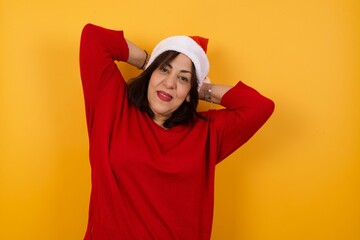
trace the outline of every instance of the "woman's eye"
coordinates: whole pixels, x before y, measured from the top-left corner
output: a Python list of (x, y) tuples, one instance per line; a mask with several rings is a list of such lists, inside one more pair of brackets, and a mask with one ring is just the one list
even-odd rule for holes
[(185, 82), (189, 82), (189, 79), (186, 77), (180, 77), (182, 76), (179, 77), (181, 81)]
[(168, 72), (168, 69), (165, 67), (161, 67), (158, 69), (162, 72), (166, 72), (164, 73)]

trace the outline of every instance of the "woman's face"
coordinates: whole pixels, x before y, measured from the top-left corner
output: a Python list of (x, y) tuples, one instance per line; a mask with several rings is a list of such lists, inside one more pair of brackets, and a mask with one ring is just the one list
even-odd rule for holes
[(189, 90), (190, 92), (191, 87), (192, 71), (192, 61), (185, 55), (181, 53), (169, 63), (165, 63), (153, 71), (149, 83), (147, 95), (150, 108), (154, 113), (154, 119), (157, 123), (161, 124), (170, 117), (175, 110), (185, 101), (190, 101)]

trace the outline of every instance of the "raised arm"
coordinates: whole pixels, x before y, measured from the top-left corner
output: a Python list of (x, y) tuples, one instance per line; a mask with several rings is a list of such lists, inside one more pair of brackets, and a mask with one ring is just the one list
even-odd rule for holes
[(129, 56), (127, 62), (128, 63), (138, 68), (139, 69), (144, 69), (150, 57), (147, 52), (139, 47), (138, 46), (127, 39), (126, 40), (129, 50)]
[[(201, 98), (221, 105), (226, 108), (220, 110), (208, 112), (210, 119), (211, 125), (216, 132), (218, 139), (218, 162), (222, 160), (246, 142), (256, 133), (272, 114), (274, 109), (274, 102), (262, 95), (254, 89), (240, 82), (233, 87), (214, 84), (203, 84), (200, 90), (201, 94)], [(211, 89), (211, 100), (209, 97), (209, 89)]]
[(199, 92), (199, 98), (202, 100), (208, 101), (213, 103), (220, 104), (221, 102), (221, 100), (225, 93), (229, 91), (232, 87), (231, 86), (221, 85), (215, 84), (203, 83)]
[(91, 24), (87, 24), (83, 29), (80, 44), (80, 69), (84, 95), (87, 120), (89, 132), (91, 131), (94, 117), (94, 113), (98, 105), (98, 103), (103, 91), (109, 83), (117, 82), (119, 88), (117, 92), (125, 92), (126, 87), (126, 83), (114, 61), (119, 61), (128, 62), (133, 65), (139, 67), (141, 61), (144, 61), (143, 57), (144, 51), (130, 43), (130, 47), (127, 40), (125, 39), (123, 31), (118, 31), (105, 28)]

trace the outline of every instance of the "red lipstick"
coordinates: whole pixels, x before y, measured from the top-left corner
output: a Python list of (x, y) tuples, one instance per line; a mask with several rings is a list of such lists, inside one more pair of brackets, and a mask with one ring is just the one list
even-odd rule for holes
[(166, 101), (167, 101), (167, 102), (172, 100), (173, 97), (169, 94), (163, 91), (157, 91), (157, 95), (161, 100)]

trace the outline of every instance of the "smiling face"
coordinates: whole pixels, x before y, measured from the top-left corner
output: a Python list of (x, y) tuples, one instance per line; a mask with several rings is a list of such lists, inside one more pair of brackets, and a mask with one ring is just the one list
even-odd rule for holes
[(176, 109), (185, 101), (189, 101), (190, 99), (189, 92), (191, 88), (192, 73), (192, 64), (191, 60), (185, 55), (180, 53), (178, 56), (171, 61), (163, 64), (153, 71), (149, 82), (147, 96), (150, 107), (154, 114), (154, 121), (160, 125), (162, 125), (165, 120), (169, 118)]

